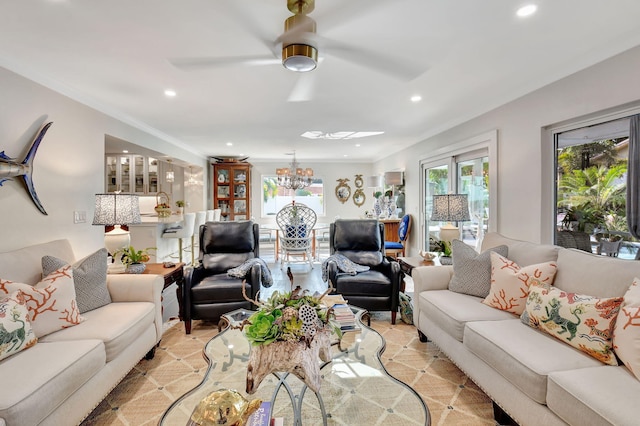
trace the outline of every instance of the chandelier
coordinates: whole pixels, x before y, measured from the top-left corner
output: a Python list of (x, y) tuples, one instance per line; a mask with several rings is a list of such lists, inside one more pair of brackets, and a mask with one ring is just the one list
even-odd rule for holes
[(312, 183), (313, 171), (311, 168), (301, 169), (296, 159), (295, 150), (293, 153), (293, 160), (290, 164), (290, 168), (280, 168), (276, 169), (277, 180), (277, 184), (288, 189), (293, 189), (295, 190), (307, 187)]

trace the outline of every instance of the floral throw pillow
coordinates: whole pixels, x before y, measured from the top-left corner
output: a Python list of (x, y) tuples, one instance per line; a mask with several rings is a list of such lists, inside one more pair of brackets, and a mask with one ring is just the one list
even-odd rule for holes
[(540, 282), (534, 279), (531, 283), (525, 310), (521, 316), (521, 321), (525, 324), (543, 331), (609, 365), (618, 365), (613, 349), (612, 338), (614, 325), (623, 300), (623, 297), (600, 298), (574, 293), (569, 293)]
[(32, 346), (36, 344), (37, 340), (30, 324), (28, 312), (24, 295), (19, 291), (9, 294), (8, 298), (0, 297), (0, 360), (1, 360)]
[(492, 307), (519, 315), (524, 311), (529, 292), (530, 282), (534, 279), (549, 285), (553, 284), (557, 268), (555, 262), (547, 262), (521, 267), (513, 261), (492, 251), (491, 253), (491, 286), (490, 291), (483, 303)]
[(615, 324), (613, 340), (614, 349), (617, 355), (627, 368), (640, 380), (640, 278), (635, 278), (631, 286), (625, 294), (621, 309)]
[(76, 325), (85, 320), (79, 313), (76, 299), (71, 265), (66, 265), (48, 275), (34, 286), (27, 284), (0, 279), (0, 298), (17, 291), (22, 291), (29, 311), (29, 318), (36, 337), (40, 338), (55, 331)]

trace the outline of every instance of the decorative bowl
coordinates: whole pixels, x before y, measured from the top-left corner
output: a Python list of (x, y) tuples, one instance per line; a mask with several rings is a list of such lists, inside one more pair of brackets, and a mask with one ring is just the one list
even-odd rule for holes
[(424, 260), (429, 261), (430, 261), (436, 258), (437, 256), (436, 254), (432, 252), (428, 252), (420, 251), (420, 255)]
[(131, 274), (140, 274), (144, 272), (147, 266), (143, 263), (134, 263), (129, 265), (126, 269), (126, 273)]

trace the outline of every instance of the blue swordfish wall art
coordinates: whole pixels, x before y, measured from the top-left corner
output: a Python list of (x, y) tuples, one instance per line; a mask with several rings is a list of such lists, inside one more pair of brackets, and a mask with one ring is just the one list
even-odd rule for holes
[(21, 177), (26, 188), (37, 208), (45, 215), (47, 215), (46, 211), (39, 200), (32, 181), (32, 167), (34, 158), (38, 148), (46, 132), (53, 123), (49, 121), (41, 130), (34, 140), (26, 156), (22, 162), (19, 162), (15, 159), (7, 156), (4, 151), (0, 152), (0, 187), (5, 181), (10, 180), (15, 177)]

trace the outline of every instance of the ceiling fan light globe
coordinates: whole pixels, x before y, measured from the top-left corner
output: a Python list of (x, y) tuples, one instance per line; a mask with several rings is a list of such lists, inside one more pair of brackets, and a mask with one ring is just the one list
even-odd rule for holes
[(317, 67), (317, 49), (311, 46), (302, 44), (292, 44), (284, 47), (282, 50), (282, 62), (284, 67), (292, 71), (299, 72), (307, 72), (311, 71)]

